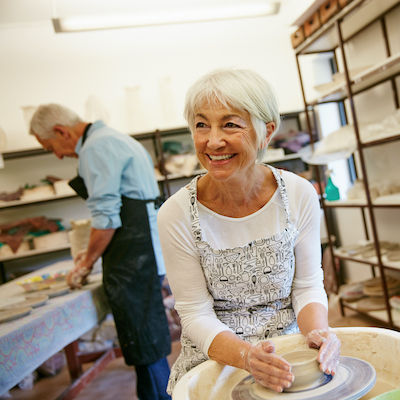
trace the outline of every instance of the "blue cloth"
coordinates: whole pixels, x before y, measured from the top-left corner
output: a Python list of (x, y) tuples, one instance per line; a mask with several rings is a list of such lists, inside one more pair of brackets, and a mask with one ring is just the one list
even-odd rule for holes
[[(96, 121), (89, 128), (84, 146), (82, 146), (82, 137), (78, 141), (75, 151), (79, 158), (78, 173), (84, 180), (89, 196), (86, 202), (92, 217), (92, 226), (97, 229), (118, 229), (121, 225), (120, 215), (121, 201), (121, 195), (134, 199), (153, 199), (160, 195), (159, 188), (155, 177), (153, 163), (151, 157), (144, 147), (136, 140), (107, 126), (101, 121)], [(148, 203), (147, 208), (152, 239), (159, 275), (165, 274), (165, 268), (158, 235), (157, 218), (157, 212), (153, 203)]]

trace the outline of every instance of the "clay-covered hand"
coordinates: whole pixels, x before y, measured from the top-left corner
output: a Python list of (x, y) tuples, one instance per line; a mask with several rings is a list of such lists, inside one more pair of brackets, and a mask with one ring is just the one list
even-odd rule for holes
[(319, 349), (318, 360), (320, 364), (320, 369), (327, 374), (334, 375), (339, 362), (341, 343), (337, 336), (331, 330), (327, 329), (315, 329), (306, 334), (306, 341), (309, 347)]
[(80, 259), (75, 265), (75, 267), (68, 273), (67, 278), (67, 282), (69, 286), (73, 289), (80, 289), (83, 285), (87, 283), (87, 277), (90, 273), (92, 269), (92, 266), (88, 266), (84, 264), (84, 260)]
[(294, 379), (294, 377), (291, 372), (291, 367), (289, 363), (281, 357), (275, 353), (274, 345), (270, 342), (266, 341), (251, 346), (245, 356), (245, 369), (252, 374), (256, 382), (268, 388), (277, 392), (281, 392), (286, 388), (290, 387)]
[(83, 261), (86, 257), (87, 252), (86, 250), (82, 250), (78, 252), (74, 259), (74, 264), (77, 265)]

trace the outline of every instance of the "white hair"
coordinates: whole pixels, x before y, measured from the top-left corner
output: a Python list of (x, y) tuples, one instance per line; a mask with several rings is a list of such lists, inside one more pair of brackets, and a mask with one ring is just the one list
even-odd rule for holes
[(30, 128), (29, 133), (37, 136), (42, 139), (49, 139), (55, 136), (53, 128), (57, 125), (68, 126), (73, 126), (83, 121), (78, 115), (78, 114), (68, 108), (58, 104), (52, 103), (50, 104), (40, 105), (33, 115), (30, 122)]
[(247, 111), (250, 115), (252, 124), (257, 136), (257, 144), (258, 148), (257, 162), (261, 162), (267, 147), (262, 149), (261, 146), (265, 139), (267, 132), (266, 124), (270, 122), (275, 122), (275, 132), (279, 129), (280, 117), (276, 96), (267, 81), (254, 71), (239, 69), (222, 69), (208, 73), (196, 81), (189, 89), (186, 95), (184, 112), (184, 116), (189, 125), (192, 135), (194, 130), (194, 120), (197, 109), (205, 102), (209, 104), (221, 103), (224, 107), (232, 107), (241, 110)]

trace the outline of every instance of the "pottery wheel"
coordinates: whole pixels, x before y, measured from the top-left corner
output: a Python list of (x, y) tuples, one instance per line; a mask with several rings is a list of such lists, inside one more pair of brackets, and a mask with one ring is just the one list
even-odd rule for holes
[(325, 376), (326, 378), (321, 380), (317, 386), (313, 385), (310, 389), (303, 388), (301, 391), (289, 393), (279, 393), (271, 391), (255, 383), (254, 378), (250, 375), (243, 379), (232, 391), (231, 396), (232, 400), (318, 400), (355, 400), (360, 398), (371, 390), (375, 383), (376, 379), (376, 374), (375, 370), (371, 364), (361, 359), (345, 356), (341, 356), (339, 365), (335, 374), (332, 378)]

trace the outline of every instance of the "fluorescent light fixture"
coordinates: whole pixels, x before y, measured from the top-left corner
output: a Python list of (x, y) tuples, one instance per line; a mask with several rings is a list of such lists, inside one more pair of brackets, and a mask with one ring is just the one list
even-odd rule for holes
[(249, 1), (242, 3), (224, 7), (220, 6), (210, 6), (206, 8), (194, 8), (182, 7), (176, 10), (154, 11), (143, 13), (133, 13), (130, 11), (123, 15), (122, 14), (73, 16), (62, 18), (53, 18), (52, 20), (54, 29), (56, 33), (70, 32), (77, 32), (97, 30), (154, 26), (174, 24), (192, 23), (249, 18), (267, 16), (279, 13), (280, 3), (277, 1)]

